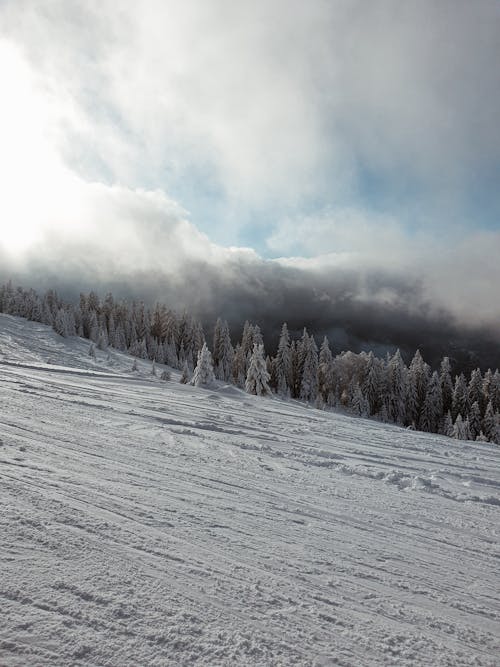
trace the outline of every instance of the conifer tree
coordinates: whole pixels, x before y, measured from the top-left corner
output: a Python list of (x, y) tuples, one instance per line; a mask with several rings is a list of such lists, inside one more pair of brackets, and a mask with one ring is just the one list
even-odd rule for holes
[(452, 415), (455, 419), (459, 414), (463, 415), (467, 413), (467, 386), (464, 375), (460, 373), (460, 375), (456, 377), (455, 384), (452, 401)]
[(475, 440), (479, 434), (481, 430), (481, 414), (478, 401), (477, 400), (471, 405), (468, 416), (470, 433), (471, 440)]
[(399, 424), (404, 424), (406, 419), (407, 372), (407, 369), (402, 359), (399, 348), (388, 363), (388, 415), (390, 420)]
[(309, 402), (314, 402), (317, 396), (318, 378), (318, 356), (317, 347), (313, 337), (306, 334), (303, 339), (302, 356), (302, 370), (300, 392), (300, 399)]
[(439, 422), (442, 416), (443, 407), (442, 400), (442, 395), (440, 379), (437, 372), (434, 372), (430, 380), (427, 385), (426, 395), (422, 409), (420, 421), (420, 426), (422, 430), (429, 432), (437, 432)]
[(182, 373), (180, 379), (180, 383), (183, 384), (188, 384), (190, 381), (190, 373), (188, 365), (186, 361), (185, 361), (183, 366)]
[(462, 416), (459, 412), (455, 421), (453, 428), (453, 438), (460, 440), (467, 440), (467, 426), (463, 421)]
[(269, 374), (266, 367), (266, 363), (264, 357), (264, 349), (262, 344), (255, 344), (250, 360), (245, 385), (245, 389), (248, 393), (258, 395), (266, 395), (270, 393), (269, 382)]
[(274, 362), (274, 369), (277, 393), (281, 396), (290, 396), (290, 392), (292, 383), (292, 362), (290, 346), (290, 339), (286, 322), (282, 326), (277, 353)]
[(480, 404), (482, 397), (483, 384), (483, 380), (481, 372), (479, 368), (472, 371), (468, 388), (467, 394), (468, 402), (468, 406), (472, 406), (474, 403)]
[(210, 387), (214, 382), (215, 378), (213, 369), (212, 356), (205, 343), (202, 348), (202, 349), (198, 354), (198, 361), (191, 380), (191, 384), (197, 387)]
[(449, 359), (446, 355), (442, 360), (440, 368), (440, 380), (444, 413), (447, 413), (452, 407), (453, 387), (453, 383), (451, 377), (451, 367)]
[(493, 442), (495, 437), (496, 424), (496, 420), (492, 402), (490, 401), (487, 406), (484, 417), (482, 423), (482, 428), (483, 432), (489, 441)]
[(376, 414), (378, 406), (380, 393), (380, 386), (378, 370), (373, 352), (369, 352), (367, 359), (362, 389), (363, 394), (366, 399), (368, 407), (368, 415)]
[(441, 434), (449, 437), (453, 437), (453, 421), (451, 416), (451, 412), (452, 411), (448, 410), (442, 422), (441, 430)]

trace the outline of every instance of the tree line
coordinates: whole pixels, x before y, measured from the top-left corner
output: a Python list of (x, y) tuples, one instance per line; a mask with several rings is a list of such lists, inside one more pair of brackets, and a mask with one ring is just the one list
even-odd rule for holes
[(348, 351), (334, 356), (326, 336), (318, 349), (315, 338), (304, 329), (301, 337), (294, 341), (284, 323), (275, 356), (266, 356), (262, 334), (258, 325), (245, 322), (240, 340), (233, 346), (227, 322), (219, 318), (216, 323), (210, 352), (200, 322), (186, 312), (179, 314), (159, 303), (149, 310), (144, 303), (117, 301), (110, 292), (102, 299), (94, 292), (80, 295), (78, 304), (65, 303), (53, 289), (41, 296), (34, 290), (15, 287), (10, 282), (0, 288), (0, 311), (49, 325), (61, 336), (81, 336), (100, 349), (111, 347), (137, 357), (182, 370), (181, 381), (205, 387), (216, 379), (238, 386), (253, 394), (262, 395), (275, 393), (284, 398), (297, 399), (323, 409), (340, 407), (355, 415), (375, 418), (381, 421), (464, 440), (479, 440), (500, 443), (500, 373), (489, 369), (483, 374), (478, 367), (467, 377), (462, 373), (453, 376), (450, 360), (444, 356), (438, 369), (432, 370), (417, 349), (410, 364), (406, 365), (399, 351), (380, 359), (370, 352), (355, 353)]

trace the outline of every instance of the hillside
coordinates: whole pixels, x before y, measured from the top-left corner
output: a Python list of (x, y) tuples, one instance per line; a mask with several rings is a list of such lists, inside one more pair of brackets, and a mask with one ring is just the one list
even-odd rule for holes
[(169, 383), (150, 376), (150, 363), (139, 362), (139, 373), (132, 373), (130, 356), (97, 351), (97, 361), (88, 356), (88, 340), (61, 338), (47, 327), (0, 314), (0, 622), (0, 665), (278, 665), (498, 665), (500, 628), (499, 598), (500, 447), (490, 443), (462, 442), (273, 399), (261, 399), (220, 384), (212, 391), (181, 385), (175, 370)]

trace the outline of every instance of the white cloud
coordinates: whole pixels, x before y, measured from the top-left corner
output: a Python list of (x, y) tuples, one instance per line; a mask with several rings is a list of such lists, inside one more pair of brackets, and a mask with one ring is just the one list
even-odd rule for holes
[[(333, 267), (363, 270), (380, 267), (423, 279), (429, 298), (460, 313), (495, 321), (495, 288), (499, 282), (499, 234), (464, 227), (462, 205), (471, 180), (500, 161), (500, 136), (497, 129), (500, 106), (498, 15), (490, 3), (360, 2), (203, 2), (90, 0), (83, 2), (16, 0), (1, 6), (0, 77), (3, 95), (0, 111), (0, 208), (1, 246), (19, 258), (44, 253), (46, 261), (79, 262), (103, 272), (158, 270), (171, 275), (183, 265), (203, 257), (213, 266), (258, 265), (261, 261), (251, 249), (224, 249), (196, 230), (180, 204), (169, 198), (170, 187), (197, 173), (204, 188), (221, 191), (236, 228), (241, 211), (254, 207), (271, 216), (275, 206), (297, 212), (269, 227), (269, 248), (276, 254), (312, 255), (313, 259), (282, 259), (279, 264), (326, 272)], [(377, 213), (355, 200), (365, 171), (381, 174), (387, 204), (385, 213)], [(308, 218), (300, 214), (301, 202), (322, 201)], [(417, 223), (414, 232), (401, 224), (407, 208)], [(408, 182), (420, 201), (403, 198)], [(431, 222), (421, 223), (415, 209)]]

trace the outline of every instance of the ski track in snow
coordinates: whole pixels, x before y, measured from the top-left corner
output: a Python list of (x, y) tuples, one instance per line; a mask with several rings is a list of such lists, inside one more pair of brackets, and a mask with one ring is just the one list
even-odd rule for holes
[(43, 326), (0, 314), (0, 665), (117, 665), (121, 667), (144, 665), (500, 665), (500, 547), (500, 447), (492, 444), (461, 442), (273, 399), (258, 399), (229, 386), (207, 391), (178, 384), (178, 372), (166, 384), (148, 375), (149, 363), (139, 362), (139, 374), (132, 374), (130, 356), (97, 351), (97, 363), (88, 356), (88, 341), (62, 338)]

